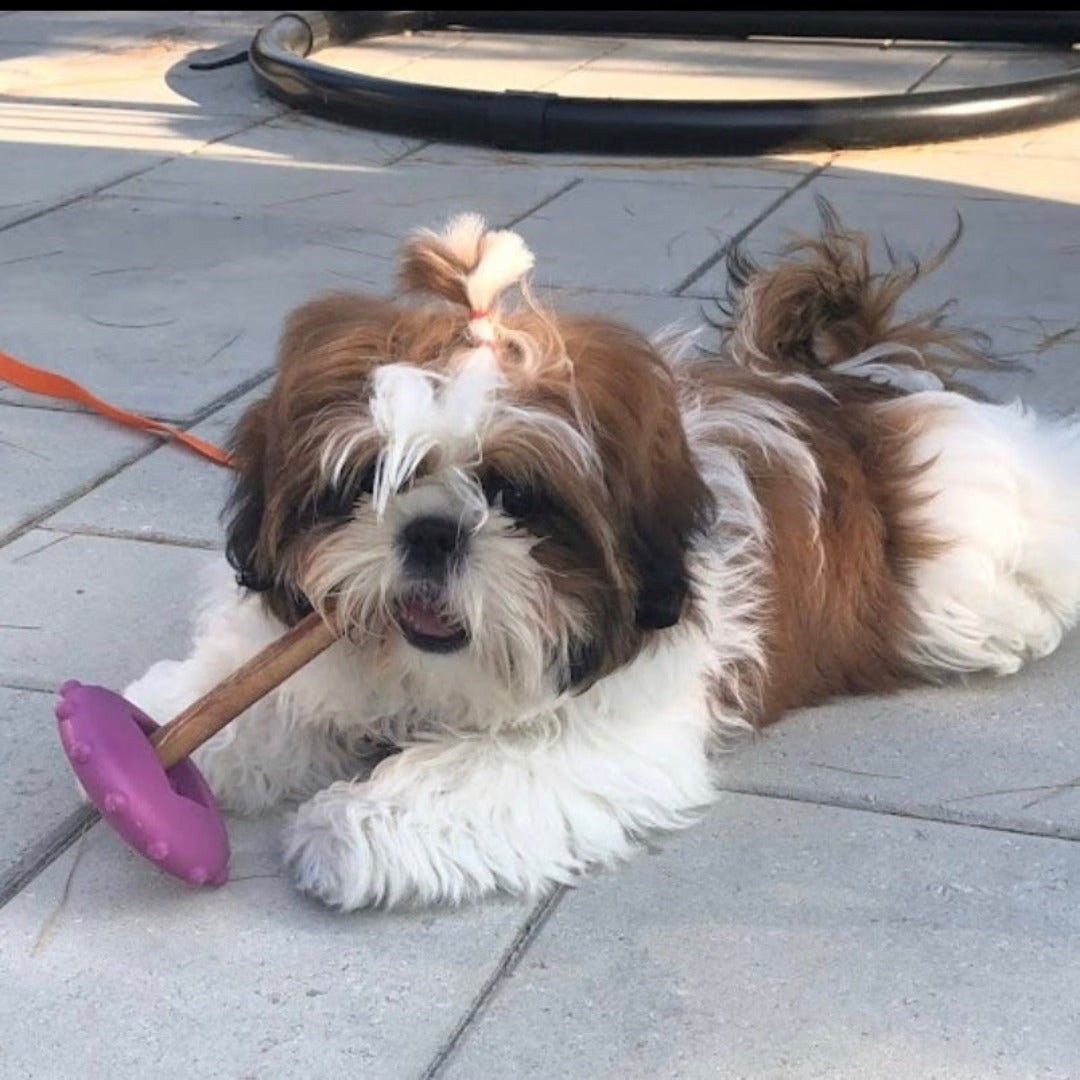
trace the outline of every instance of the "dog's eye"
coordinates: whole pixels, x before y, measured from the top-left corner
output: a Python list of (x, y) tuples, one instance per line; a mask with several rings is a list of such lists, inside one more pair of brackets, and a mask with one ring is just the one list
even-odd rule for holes
[(515, 482), (498, 473), (493, 473), (483, 477), (482, 484), (485, 495), (489, 504), (500, 509), (509, 516), (519, 520), (527, 519), (540, 508), (540, 495), (536, 490), (524, 484)]
[(373, 493), (376, 467), (373, 461), (364, 471), (351, 473), (338, 486), (326, 489), (318, 495), (313, 508), (313, 517), (317, 522), (338, 521), (349, 517), (361, 496)]

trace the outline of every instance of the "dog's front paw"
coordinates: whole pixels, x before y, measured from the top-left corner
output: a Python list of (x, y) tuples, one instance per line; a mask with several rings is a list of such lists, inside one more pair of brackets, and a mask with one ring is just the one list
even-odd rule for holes
[(362, 792), (363, 784), (338, 783), (323, 791), (301, 806), (287, 827), (285, 842), (285, 859), (299, 889), (328, 905), (347, 911), (400, 901), (408, 890), (404, 881), (396, 880), (393, 871), (381, 854), (387, 832), (392, 833), (393, 813), (368, 800)]

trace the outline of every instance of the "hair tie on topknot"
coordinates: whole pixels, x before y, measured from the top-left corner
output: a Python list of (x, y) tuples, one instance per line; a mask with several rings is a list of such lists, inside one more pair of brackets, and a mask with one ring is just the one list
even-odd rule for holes
[(441, 233), (426, 229), (416, 231), (405, 241), (399, 278), (403, 290), (431, 292), (469, 309), (468, 331), (474, 345), (494, 347), (497, 334), (497, 302), (505, 291), (522, 280), (534, 265), (534, 256), (520, 236), (508, 230), (488, 230), (482, 216), (468, 213), (453, 218)]

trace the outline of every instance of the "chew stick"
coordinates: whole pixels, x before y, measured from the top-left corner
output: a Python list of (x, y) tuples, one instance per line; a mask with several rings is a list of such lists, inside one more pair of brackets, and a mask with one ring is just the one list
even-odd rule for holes
[(318, 613), (312, 612), (168, 723), (153, 733), (150, 740), (166, 770), (178, 763), (244, 711), (329, 647), (336, 639), (335, 632)]

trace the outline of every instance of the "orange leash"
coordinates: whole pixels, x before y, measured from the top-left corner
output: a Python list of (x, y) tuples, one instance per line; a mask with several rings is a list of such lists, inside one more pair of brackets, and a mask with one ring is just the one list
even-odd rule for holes
[(231, 468), (233, 463), (229, 454), (221, 448), (192, 434), (165, 423), (116, 407), (95, 396), (78, 383), (59, 374), (24, 363), (0, 350), (0, 379), (35, 394), (76, 402), (86, 406), (104, 417), (129, 427), (154, 433), (180, 442), (214, 462)]

